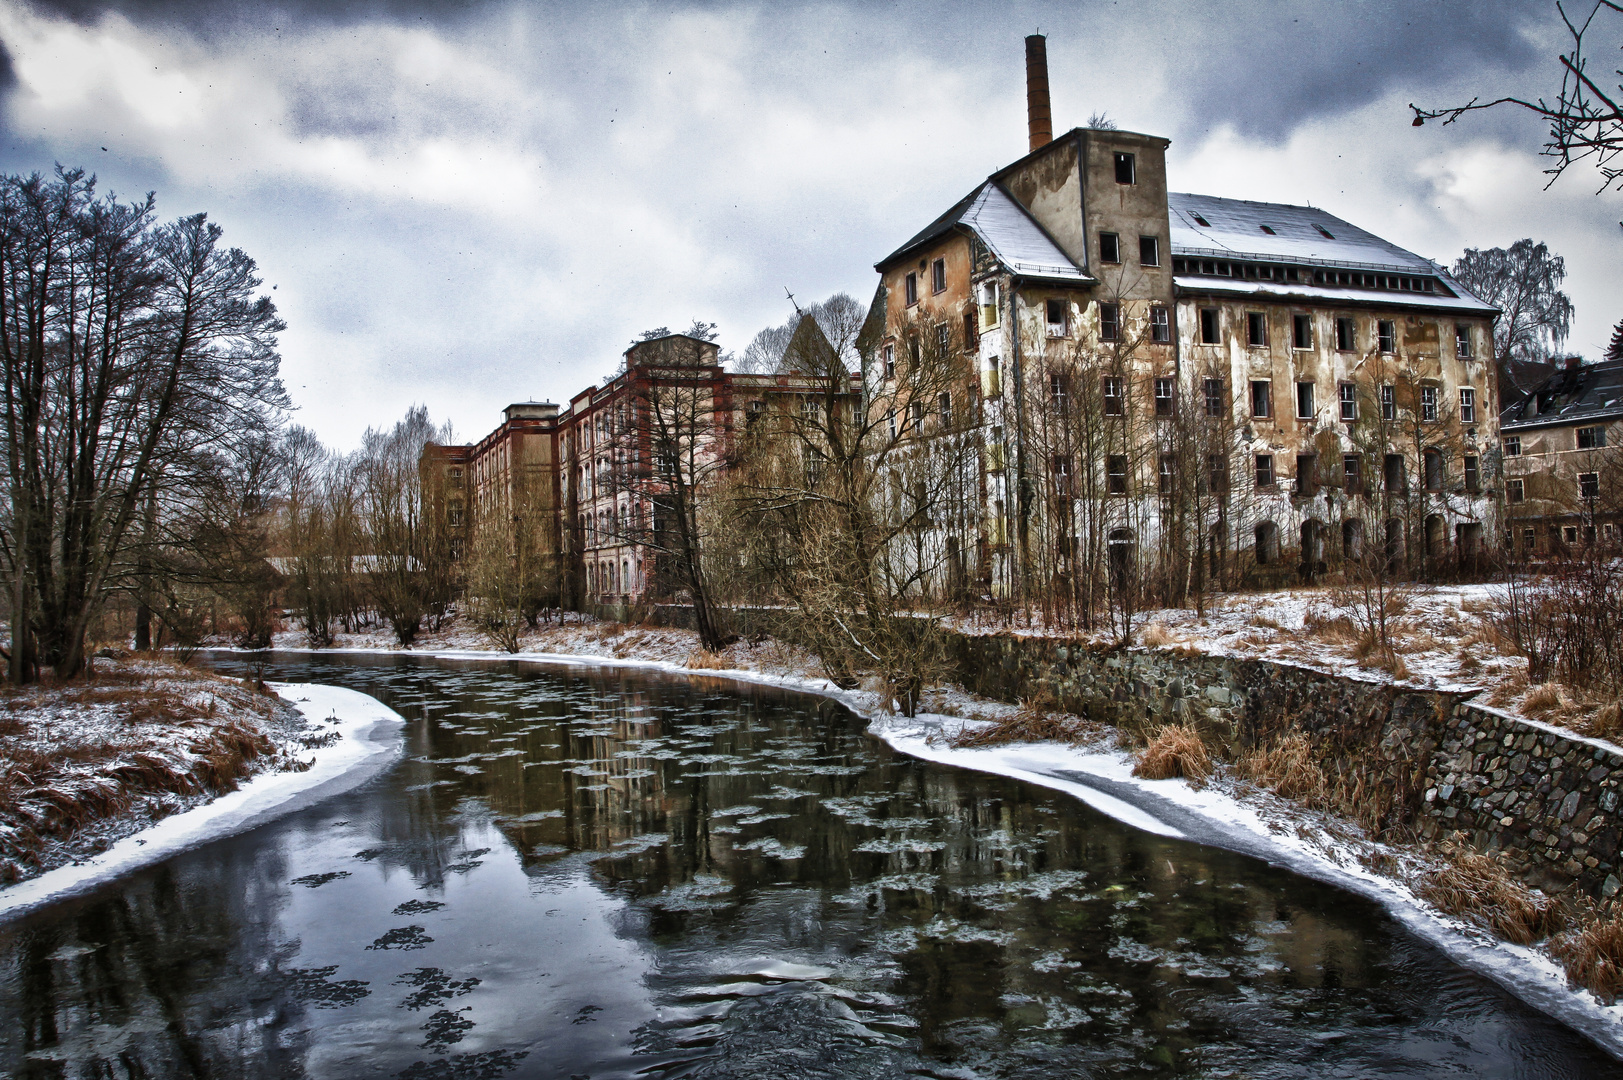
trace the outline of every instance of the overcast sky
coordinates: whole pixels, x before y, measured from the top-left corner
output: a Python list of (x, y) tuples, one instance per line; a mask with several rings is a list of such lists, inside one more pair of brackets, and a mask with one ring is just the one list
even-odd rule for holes
[(1577, 320), (1568, 348), (1596, 357), (1623, 311), (1623, 195), (1595, 195), (1597, 173), (1576, 171), (1545, 192), (1538, 124), (1507, 113), (1413, 129), (1405, 103), (1454, 104), (1474, 94), (1552, 91), (1563, 34), (1543, 0), (1447, 2), (920, 4), (223, 3), (0, 1), (1, 168), (16, 173), (82, 164), (124, 196), (156, 190), (164, 218), (204, 210), (256, 259), (286, 322), (283, 370), (301, 422), (341, 448), (420, 401), (467, 439), (485, 434), (510, 400), (567, 398), (616, 368), (621, 350), (644, 328), (714, 320), (729, 350), (791, 314), (783, 289), (806, 301), (844, 289), (866, 302), (876, 284), (872, 264), (1025, 147), (1023, 35), (1047, 33), (1056, 131), (1103, 111), (1124, 128), (1167, 136), (1173, 190), (1317, 205), (1427, 257), (1450, 263), (1464, 247), (1501, 246), (1529, 234), (1566, 257)]

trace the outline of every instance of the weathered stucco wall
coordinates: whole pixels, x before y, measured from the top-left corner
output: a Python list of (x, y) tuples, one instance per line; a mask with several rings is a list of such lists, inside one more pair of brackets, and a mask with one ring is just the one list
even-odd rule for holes
[(1618, 865), (1623, 823), (1619, 813), (1623, 750), (1471, 703), (1460, 693), (1404, 688), (1267, 661), (1208, 656), (1163, 649), (1097, 650), (1062, 640), (999, 634), (954, 637), (954, 663), (967, 690), (1010, 702), (1046, 694), (1065, 709), (1136, 731), (1170, 721), (1193, 723), (1211, 740), (1233, 748), (1253, 746), (1294, 731), (1306, 735), (1326, 772), (1381, 808), (1388, 823), (1406, 826), (1427, 839), (1462, 830), (1482, 850), (1505, 850), (1530, 881), (1554, 892), (1575, 886), (1592, 895), (1612, 895), (1623, 881)]

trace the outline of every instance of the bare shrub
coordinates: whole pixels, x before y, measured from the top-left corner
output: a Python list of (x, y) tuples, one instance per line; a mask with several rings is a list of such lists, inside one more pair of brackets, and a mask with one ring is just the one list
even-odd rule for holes
[(1439, 909), (1473, 923), (1514, 944), (1528, 945), (1561, 929), (1563, 919), (1557, 900), (1516, 880), (1498, 856), (1475, 851), (1458, 832), (1439, 847), (1441, 865), (1424, 876), (1414, 887), (1416, 894)]
[(1612, 1005), (1623, 988), (1623, 917), (1615, 904), (1609, 910), (1586, 918), (1577, 926), (1553, 938), (1549, 944), (1549, 952), (1563, 963), (1570, 985), (1588, 989), (1605, 1004)]
[(1163, 725), (1149, 742), (1133, 769), (1133, 775), (1151, 779), (1184, 778), (1199, 786), (1212, 774), (1213, 762), (1204, 741), (1194, 728), (1180, 725)]
[(1291, 733), (1269, 748), (1255, 750), (1241, 756), (1236, 767), (1241, 776), (1284, 797), (1311, 807), (1323, 806), (1328, 798), (1329, 785), (1324, 772), (1315, 761), (1307, 738), (1299, 733)]
[(1098, 726), (1080, 717), (1050, 711), (1048, 698), (1022, 700), (1014, 713), (985, 728), (962, 729), (948, 740), (953, 748), (977, 748), (1023, 742), (1055, 742), (1074, 745), (1085, 741), (1098, 733)]
[(1528, 682), (1543, 683), (1558, 679), (1569, 686), (1594, 689), (1614, 694), (1623, 693), (1623, 561), (1607, 557), (1598, 550), (1587, 550), (1577, 557), (1554, 560), (1541, 575), (1513, 575), (1497, 598), (1497, 610), (1490, 618), (1528, 662)]

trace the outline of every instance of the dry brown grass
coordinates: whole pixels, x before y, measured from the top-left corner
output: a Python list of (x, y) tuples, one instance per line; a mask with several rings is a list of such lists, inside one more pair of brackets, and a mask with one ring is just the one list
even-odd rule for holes
[(1326, 775), (1315, 761), (1307, 738), (1299, 733), (1292, 733), (1270, 747), (1255, 750), (1241, 756), (1236, 764), (1236, 771), (1243, 777), (1284, 797), (1311, 807), (1321, 807), (1328, 801), (1329, 787)]
[(1212, 759), (1204, 741), (1194, 728), (1180, 725), (1164, 725), (1157, 732), (1140, 755), (1133, 769), (1133, 775), (1151, 779), (1185, 778), (1198, 786), (1210, 776), (1213, 768)]
[(1079, 717), (1052, 711), (1046, 699), (1022, 700), (1014, 713), (996, 721), (988, 727), (961, 730), (949, 739), (949, 745), (955, 748), (978, 748), (1022, 742), (1053, 742), (1074, 745), (1084, 742), (1099, 734), (1099, 726)]
[(1160, 621), (1151, 621), (1140, 630), (1140, 639), (1142, 644), (1149, 647), (1161, 647), (1177, 643), (1182, 640), (1176, 636)]
[(1619, 735), (1623, 733), (1623, 700), (1615, 700), (1600, 707), (1593, 715), (1587, 727), (1587, 735), (1616, 741)]
[(1427, 874), (1415, 885), (1415, 894), (1443, 911), (1476, 924), (1513, 943), (1528, 945), (1562, 929), (1563, 918), (1558, 900), (1519, 882), (1497, 856), (1474, 850), (1460, 833), (1439, 846), (1440, 866)]
[(723, 655), (700, 648), (691, 652), (682, 663), (684, 667), (697, 670), (720, 670), (727, 669), (730, 665)]
[(1360, 640), (1361, 632), (1354, 620), (1344, 615), (1325, 618), (1310, 618), (1304, 621), (1304, 633), (1324, 643), (1349, 646), (1356, 645)]
[(1553, 682), (1544, 682), (1531, 687), (1523, 696), (1520, 703), (1521, 709), (1525, 715), (1535, 718), (1539, 718), (1556, 711), (1564, 709), (1569, 703), (1560, 684)]
[(1395, 680), (1401, 681), (1409, 678), (1410, 672), (1401, 654), (1394, 648), (1384, 647), (1373, 632), (1365, 631), (1359, 637), (1353, 648), (1353, 657), (1360, 667), (1368, 669), (1383, 670), (1389, 672)]
[(1623, 987), (1623, 916), (1617, 906), (1612, 904), (1610, 910), (1593, 914), (1571, 929), (1554, 937), (1549, 944), (1549, 950), (1564, 966), (1571, 986), (1588, 988), (1605, 1004), (1613, 1004)]

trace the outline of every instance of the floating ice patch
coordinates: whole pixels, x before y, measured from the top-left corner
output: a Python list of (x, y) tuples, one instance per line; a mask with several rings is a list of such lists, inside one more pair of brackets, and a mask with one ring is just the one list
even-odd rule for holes
[(927, 853), (942, 850), (947, 846), (943, 841), (903, 838), (888, 839), (884, 838), (875, 838), (857, 846), (854, 850), (867, 853), (892, 854), (904, 852), (913, 853)]
[(745, 826), (759, 824), (773, 820), (786, 819), (791, 816), (786, 813), (761, 813), (739, 818), (734, 823), (740, 826)]
[(746, 804), (741, 804), (710, 811), (711, 818), (740, 816), (758, 813), (763, 809), (757, 806)]
[(833, 975), (833, 969), (819, 966), (801, 964), (785, 961), (774, 961), (748, 973), (768, 978), (786, 981), (817, 981), (827, 979)]
[(765, 837), (743, 844), (735, 845), (735, 851), (754, 851), (764, 856), (784, 860), (795, 860), (803, 857), (806, 850), (805, 845), (786, 845), (772, 837)]

